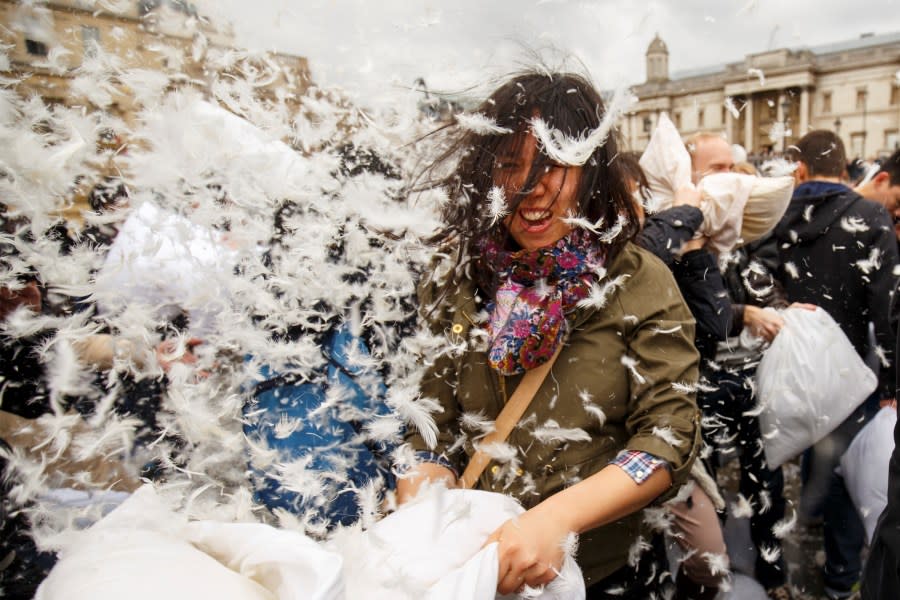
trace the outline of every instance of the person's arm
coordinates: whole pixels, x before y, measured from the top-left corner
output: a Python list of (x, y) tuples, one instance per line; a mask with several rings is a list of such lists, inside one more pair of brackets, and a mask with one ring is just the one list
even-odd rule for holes
[(672, 270), (679, 288), (696, 322), (696, 335), (698, 346), (723, 341), (727, 338), (732, 321), (732, 304), (718, 265), (712, 254), (703, 248), (686, 253), (676, 260)]
[(671, 474), (665, 469), (657, 470), (640, 485), (617, 466), (610, 465), (586, 479), (553, 495), (517, 518), (507, 521), (488, 538), (486, 544), (497, 542), (500, 567), (498, 574), (498, 593), (510, 594), (525, 584), (532, 586), (544, 585), (555, 579), (565, 556), (563, 544), (570, 532), (579, 534), (620, 519), (646, 506), (672, 485)]
[(683, 246), (691, 241), (703, 220), (703, 214), (698, 208), (688, 205), (683, 205), (670, 208), (648, 216), (641, 231), (635, 238), (635, 243), (651, 252), (668, 265), (671, 266), (678, 252), (682, 250)]
[(657, 469), (640, 484), (620, 466), (612, 464), (575, 485), (548, 498), (522, 515), (503, 524), (490, 538), (498, 542), (500, 561), (500, 593), (516, 589), (523, 584), (540, 585), (553, 579), (563, 557), (562, 543), (570, 532), (583, 532), (621, 518), (670, 493), (685, 481), (700, 447), (699, 413), (693, 392), (685, 391), (698, 380), (698, 355), (694, 345), (694, 325), (690, 313), (676, 290), (671, 273), (654, 260), (634, 273), (628, 287), (615, 299), (624, 314), (637, 314), (637, 323), (626, 327), (628, 355), (634, 362), (638, 378), (631, 375), (626, 424), (630, 436), (624, 449), (647, 454), (665, 462), (668, 468)]
[(755, 336), (763, 339), (767, 342), (771, 343), (784, 326), (784, 320), (782, 316), (774, 311), (752, 305), (745, 305), (743, 315), (743, 324), (745, 329)]

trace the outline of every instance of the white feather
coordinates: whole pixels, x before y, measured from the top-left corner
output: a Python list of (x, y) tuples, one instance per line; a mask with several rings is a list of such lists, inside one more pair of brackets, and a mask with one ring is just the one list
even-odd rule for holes
[(618, 120), (637, 100), (627, 88), (618, 88), (614, 94), (598, 127), (592, 131), (585, 132), (577, 138), (570, 138), (558, 130), (550, 128), (541, 117), (534, 117), (531, 122), (533, 133), (538, 140), (543, 151), (552, 159), (563, 164), (573, 166), (581, 166), (586, 163), (597, 148), (606, 142), (609, 134)]
[(630, 356), (622, 355), (620, 359), (621, 364), (628, 370), (629, 370), (637, 383), (642, 385), (646, 383), (646, 380), (637, 370), (638, 361)]
[(492, 186), (488, 193), (488, 210), (491, 221), (492, 228), (507, 215), (509, 214), (509, 208), (503, 188), (496, 186)]
[(600, 309), (604, 307), (613, 293), (625, 283), (630, 276), (627, 274), (623, 274), (611, 280), (601, 280), (592, 284), (588, 296), (577, 303), (580, 308), (587, 308)]
[(736, 502), (731, 504), (731, 513), (734, 518), (748, 518), (754, 515), (753, 508), (749, 501), (742, 494), (738, 494)]
[(680, 447), (685, 444), (685, 440), (679, 439), (678, 437), (670, 427), (666, 426), (662, 427), (654, 426), (651, 432), (651, 434), (661, 439), (668, 444), (675, 447)]
[(795, 527), (797, 523), (797, 512), (793, 511), (791, 515), (777, 522), (772, 528), (773, 535), (779, 539), (785, 539)]
[(591, 441), (591, 436), (585, 430), (578, 428), (563, 428), (554, 420), (548, 419), (543, 426), (536, 427), (532, 433), (536, 440), (543, 444), (551, 444), (562, 441), (587, 442)]
[(760, 86), (765, 86), (765, 75), (762, 69), (754, 68), (749, 68), (747, 72), (749, 76), (754, 76), (758, 78)]
[(455, 117), (458, 124), (465, 129), (481, 135), (507, 134), (513, 132), (510, 129), (498, 126), (495, 122), (482, 113), (458, 113)]

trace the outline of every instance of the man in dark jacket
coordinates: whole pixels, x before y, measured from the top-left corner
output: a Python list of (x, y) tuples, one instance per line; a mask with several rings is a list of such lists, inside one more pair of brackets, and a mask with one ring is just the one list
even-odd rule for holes
[[(784, 476), (781, 466), (771, 471), (766, 463), (754, 389), (756, 371), (765, 349), (758, 340), (773, 341), (783, 325), (781, 317), (769, 308), (784, 309), (788, 304), (773, 274), (777, 264), (776, 250), (768, 237), (736, 249), (724, 258), (723, 276), (734, 317), (728, 332), (729, 339), (719, 344), (713, 360), (702, 363), (701, 374), (709, 385), (698, 393), (698, 402), (705, 416), (704, 437), (715, 452), (709, 464), (714, 474), (719, 451), (736, 446), (740, 451), (740, 475), (739, 490), (753, 510), (750, 520), (750, 537), (757, 551), (753, 575), (767, 591), (770, 598), (790, 598), (782, 541), (775, 533), (775, 525), (785, 517)], [(749, 339), (741, 333), (745, 331), (750, 334)]]
[[(841, 182), (846, 162), (844, 148), (840, 138), (830, 131), (818, 130), (806, 134), (794, 148), (796, 188), (790, 205), (775, 231), (779, 253), (781, 278), (789, 300), (815, 304), (826, 310), (837, 322), (861, 356), (866, 356), (868, 348), (868, 323), (873, 322), (881, 369), (879, 379), (882, 400), (894, 398), (894, 339), (890, 318), (891, 297), (895, 287), (898, 252), (891, 219), (883, 206), (865, 199)], [(834, 469), (850, 442), (865, 422), (866, 406), (861, 406), (840, 426), (811, 449), (801, 504), (808, 515), (823, 510), (826, 559), (824, 574), (827, 595), (831, 598), (847, 598), (852, 594), (861, 570), (860, 552), (865, 537), (862, 524), (850, 500), (841, 477), (834, 474)]]
[[(783, 320), (778, 314), (765, 308), (784, 308), (788, 305), (772, 276), (778, 257), (768, 237), (720, 256), (722, 299), (729, 307), (725, 313), (731, 315), (709, 352), (702, 351), (701, 376), (707, 384), (698, 391), (698, 402), (704, 414), (704, 439), (713, 450), (712, 460), (706, 463), (714, 476), (720, 451), (737, 446), (740, 451), (740, 478), (739, 491), (754, 510), (750, 518), (750, 535), (757, 552), (753, 575), (766, 590), (769, 598), (791, 598), (781, 540), (774, 534), (773, 526), (785, 516), (784, 481), (782, 469), (770, 470), (765, 461), (758, 415), (753, 410), (756, 405), (753, 382), (763, 349), (757, 342), (748, 346), (741, 342), (742, 331), (771, 343), (780, 330)], [(707, 175), (732, 171), (734, 167), (732, 148), (722, 136), (702, 131), (685, 141), (691, 158), (692, 181), (696, 184)], [(698, 350), (702, 346), (698, 327)]]

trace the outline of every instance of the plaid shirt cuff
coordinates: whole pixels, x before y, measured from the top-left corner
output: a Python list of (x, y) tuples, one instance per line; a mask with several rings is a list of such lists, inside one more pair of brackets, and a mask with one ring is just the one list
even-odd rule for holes
[(641, 484), (653, 473), (658, 470), (663, 468), (670, 469), (668, 462), (653, 455), (645, 452), (633, 450), (622, 450), (618, 454), (609, 464), (617, 466), (623, 470), (637, 484)]

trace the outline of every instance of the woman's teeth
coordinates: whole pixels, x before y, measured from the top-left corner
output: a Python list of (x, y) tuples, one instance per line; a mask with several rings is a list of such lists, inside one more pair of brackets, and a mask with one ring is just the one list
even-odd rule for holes
[(546, 219), (549, 215), (547, 210), (521, 210), (520, 213), (521, 216), (524, 220), (532, 222), (539, 222)]

